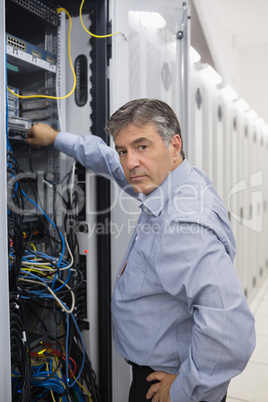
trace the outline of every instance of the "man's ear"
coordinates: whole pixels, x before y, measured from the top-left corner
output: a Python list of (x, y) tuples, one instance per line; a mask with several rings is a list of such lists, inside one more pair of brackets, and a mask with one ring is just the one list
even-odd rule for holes
[(181, 138), (179, 135), (180, 134), (176, 134), (172, 137), (171, 144), (173, 148), (173, 156), (175, 159), (179, 157), (180, 155), (182, 143)]

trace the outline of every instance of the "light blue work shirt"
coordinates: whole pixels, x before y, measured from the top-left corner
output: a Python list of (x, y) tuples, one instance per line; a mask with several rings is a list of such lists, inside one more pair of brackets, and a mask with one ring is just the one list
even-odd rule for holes
[[(164, 371), (179, 375), (171, 385), (170, 395), (172, 402), (187, 402), (196, 401), (219, 402), (225, 394), (230, 380), (244, 369), (255, 347), (254, 319), (250, 311), (233, 265), (235, 253), (235, 241), (224, 205), (204, 172), (190, 166), (186, 158), (174, 171), (170, 173), (160, 186), (147, 196), (140, 194), (141, 210), (139, 220), (119, 269), (112, 300), (113, 335), (116, 349), (125, 358), (140, 365), (150, 366), (155, 370)], [(73, 157), (85, 166), (96, 172), (114, 179), (123, 188), (127, 183), (116, 152), (98, 137), (89, 135), (80, 137), (69, 133), (61, 133), (56, 137), (55, 148)], [(137, 197), (136, 193), (128, 186), (127, 192)]]

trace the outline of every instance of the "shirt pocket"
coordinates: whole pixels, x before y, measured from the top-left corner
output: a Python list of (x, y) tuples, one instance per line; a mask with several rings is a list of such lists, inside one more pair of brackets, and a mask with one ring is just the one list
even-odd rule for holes
[(137, 253), (134, 247), (128, 257), (127, 264), (122, 274), (119, 279), (118, 284), (122, 293), (128, 300), (139, 298), (141, 296), (143, 287), (146, 270), (146, 265), (147, 265), (146, 261), (144, 257)]

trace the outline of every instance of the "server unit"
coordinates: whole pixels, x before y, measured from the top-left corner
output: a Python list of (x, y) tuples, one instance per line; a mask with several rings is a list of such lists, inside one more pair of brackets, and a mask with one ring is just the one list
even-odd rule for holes
[[(169, 0), (164, 2), (160, 0), (147, 2), (139, 1), (113, 0), (110, 4), (110, 14), (112, 23), (112, 32), (119, 32), (123, 33), (112, 37), (112, 57), (109, 63), (110, 113), (112, 113), (129, 100), (142, 97), (157, 98), (167, 102), (175, 111), (181, 122), (185, 149), (187, 152), (190, 127), (189, 102), (189, 58), (190, 36), (190, 10), (187, 1), (181, 1)], [(111, 203), (111, 221), (118, 229), (111, 237), (112, 284), (118, 274), (118, 270), (140, 212), (139, 203), (128, 196), (117, 191), (116, 187), (112, 184), (111, 189), (112, 200), (117, 200)], [(131, 376), (130, 366), (112, 349), (112, 400), (123, 402), (127, 400)]]

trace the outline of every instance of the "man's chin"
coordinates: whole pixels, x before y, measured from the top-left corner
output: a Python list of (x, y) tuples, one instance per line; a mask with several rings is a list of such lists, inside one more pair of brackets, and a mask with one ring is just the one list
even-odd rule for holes
[(148, 195), (155, 190), (158, 186), (153, 184), (144, 185), (133, 183), (131, 183), (131, 185), (134, 191), (139, 194), (143, 194), (147, 196)]

